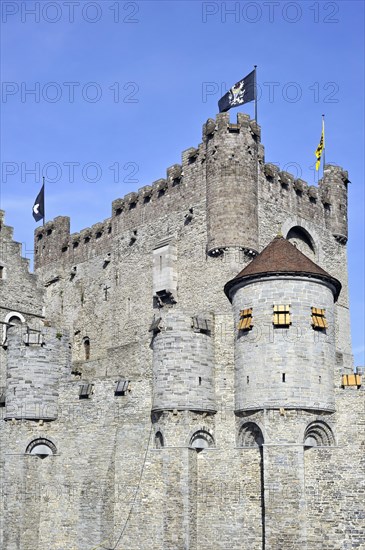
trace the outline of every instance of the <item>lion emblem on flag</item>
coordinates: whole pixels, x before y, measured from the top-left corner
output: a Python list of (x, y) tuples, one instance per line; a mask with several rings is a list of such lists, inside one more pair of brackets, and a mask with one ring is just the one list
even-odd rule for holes
[(237, 83), (230, 89), (229, 94), (229, 100), (231, 105), (241, 104), (243, 102), (244, 98), (245, 90), (244, 85), (244, 81), (239, 81), (241, 82)]

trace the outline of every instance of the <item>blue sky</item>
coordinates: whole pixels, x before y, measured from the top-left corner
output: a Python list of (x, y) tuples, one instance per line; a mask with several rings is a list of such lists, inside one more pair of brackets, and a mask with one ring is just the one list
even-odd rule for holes
[[(2, 148), (1, 207), (7, 211), (6, 224), (15, 226), (15, 238), (23, 244), (23, 253), (31, 257), (34, 223), (30, 211), (44, 172), (48, 181), (47, 219), (63, 214), (71, 217), (72, 231), (77, 231), (110, 216), (112, 200), (164, 176), (168, 166), (180, 161), (180, 152), (201, 142), (201, 124), (217, 113), (217, 102), (224, 90), (257, 66), (260, 95), (258, 110), (266, 159), (314, 184), (314, 151), (319, 141), (322, 113), (326, 114), (326, 161), (339, 164), (349, 171), (349, 260), (353, 345), (356, 365), (364, 365), (364, 164), (364, 3), (360, 1), (235, 2), (164, 1), (22, 2), (2, 0)], [(253, 103), (241, 109), (253, 116)]]

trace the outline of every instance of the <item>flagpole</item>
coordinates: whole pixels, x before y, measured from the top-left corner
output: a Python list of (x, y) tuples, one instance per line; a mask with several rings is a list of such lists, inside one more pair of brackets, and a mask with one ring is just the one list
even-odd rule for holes
[(326, 115), (322, 114), (322, 122), (323, 140), (323, 178), (324, 178), (325, 160), (325, 151), (326, 147), (325, 138), (325, 123), (324, 125), (325, 116)]
[(43, 195), (44, 199), (43, 204), (44, 202), (43, 206), (44, 210), (43, 221), (43, 227), (45, 224), (45, 178), (43, 175)]
[(254, 83), (255, 91), (254, 89), (255, 99), (255, 121), (257, 124), (257, 65), (254, 65)]

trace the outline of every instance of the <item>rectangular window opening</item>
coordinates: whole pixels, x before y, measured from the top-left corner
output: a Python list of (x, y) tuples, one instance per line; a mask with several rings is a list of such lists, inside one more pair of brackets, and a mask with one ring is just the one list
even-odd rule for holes
[(286, 381), (286, 374), (284, 373), (282, 373), (282, 382), (285, 383)]
[(249, 384), (249, 376), (247, 376), (246, 379), (247, 384)]
[(238, 330), (244, 330), (242, 331), (251, 330), (253, 326), (252, 312), (252, 308), (246, 308), (248, 309), (241, 310), (240, 313), (240, 319), (238, 325)]
[(311, 310), (311, 323), (313, 328), (316, 329), (322, 330), (328, 328), (328, 323), (325, 316), (325, 309), (315, 308), (317, 307), (312, 307)]
[(201, 386), (202, 381), (202, 377), (199, 376), (199, 386)]
[(116, 384), (115, 391), (115, 395), (118, 396), (125, 396), (127, 391), (128, 390), (130, 381), (129, 380), (121, 379)]
[(82, 384), (79, 388), (79, 399), (88, 399), (93, 392), (93, 384)]
[(274, 308), (273, 319), (273, 325), (277, 327), (289, 327), (291, 323), (290, 306), (291, 305), (274, 305), (273, 308)]

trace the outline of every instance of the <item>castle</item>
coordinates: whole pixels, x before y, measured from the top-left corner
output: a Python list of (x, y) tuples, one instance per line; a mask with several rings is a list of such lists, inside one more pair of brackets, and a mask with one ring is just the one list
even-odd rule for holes
[(354, 374), (351, 349), (347, 273), (347, 171), (327, 164), (317, 188), (265, 161), (258, 124), (240, 112), (234, 124), (224, 112), (203, 124), (203, 143), (182, 153), (182, 163), (168, 167), (166, 177), (114, 201), (111, 218), (71, 235), (69, 218), (60, 216), (35, 230), (33, 275), (10, 228), (1, 221), (0, 236), (1, 346), (1, 433), (2, 511), (1, 548), (7, 550), (342, 550), (364, 549), (364, 390), (360, 375)]

